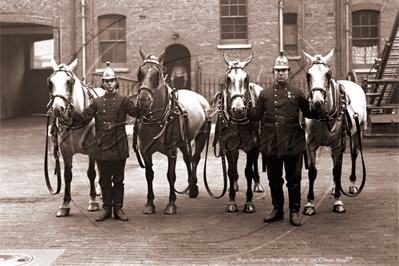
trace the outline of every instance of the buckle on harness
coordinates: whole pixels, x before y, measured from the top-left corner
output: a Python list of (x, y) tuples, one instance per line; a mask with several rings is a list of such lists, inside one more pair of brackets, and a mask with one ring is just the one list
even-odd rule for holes
[(281, 124), (279, 125), (285, 124), (285, 118), (280, 116), (281, 117), (277, 117), (277, 124)]
[(104, 130), (108, 130), (112, 129), (112, 125), (111, 122), (105, 122), (103, 123), (104, 125)]

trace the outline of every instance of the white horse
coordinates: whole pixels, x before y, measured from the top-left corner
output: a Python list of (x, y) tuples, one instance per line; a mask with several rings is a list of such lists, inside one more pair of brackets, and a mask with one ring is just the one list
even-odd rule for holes
[[(353, 82), (345, 80), (341, 80), (337, 81), (332, 78), (332, 71), (328, 64), (332, 57), (334, 49), (329, 54), (324, 57), (320, 55), (312, 56), (303, 51), (303, 53), (310, 65), (307, 71), (307, 77), (309, 92), (309, 99), (311, 103), (311, 108), (319, 113), (320, 120), (306, 119), (305, 124), (307, 153), (309, 185), (308, 201), (305, 207), (303, 214), (308, 215), (315, 215), (313, 186), (317, 175), (316, 162), (316, 151), (319, 146), (326, 146), (330, 148), (333, 161), (333, 170), (334, 182), (337, 186), (337, 182), (341, 177), (343, 151), (345, 151), (347, 135), (347, 127), (349, 127), (351, 137), (353, 140), (351, 150), (352, 170), (350, 178), (353, 185), (349, 188), (351, 194), (356, 194), (358, 190), (354, 183), (356, 179), (355, 169), (356, 161), (358, 155), (359, 143), (355, 118), (357, 115), (360, 126), (360, 130), (367, 130), (367, 123), (366, 98), (363, 90), (360, 86)], [(339, 189), (334, 188), (333, 192), (335, 199), (333, 211), (340, 213), (345, 212), (345, 207), (341, 200)], [(346, 116), (346, 110), (350, 116)]]
[(59, 135), (58, 140), (65, 168), (64, 173), (65, 187), (64, 200), (57, 214), (57, 217), (63, 217), (69, 215), (70, 208), (69, 204), (71, 200), (72, 164), (72, 158), (74, 154), (81, 153), (89, 156), (89, 167), (87, 173), (90, 183), (90, 198), (88, 211), (99, 211), (98, 203), (95, 195), (99, 195), (98, 188), (96, 192), (95, 178), (96, 176), (94, 154), (98, 152), (98, 148), (95, 142), (95, 137), (94, 120), (88, 121), (79, 126), (72, 128), (68, 126), (69, 117), (71, 108), (74, 108), (76, 112), (83, 112), (85, 108), (89, 106), (92, 97), (97, 97), (103, 95), (105, 91), (102, 89), (90, 89), (83, 84), (76, 76), (73, 71), (77, 64), (77, 59), (69, 65), (63, 64), (58, 65), (52, 58), (51, 62), (54, 71), (48, 79), (48, 86), (52, 97), (51, 104), (52, 115), (55, 117), (54, 122), (58, 121), (55, 125), (56, 130)]

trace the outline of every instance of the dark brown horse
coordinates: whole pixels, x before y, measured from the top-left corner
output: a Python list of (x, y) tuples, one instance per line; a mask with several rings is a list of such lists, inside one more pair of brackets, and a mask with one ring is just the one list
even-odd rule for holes
[[(356, 180), (356, 161), (358, 154), (361, 132), (361, 130), (365, 130), (367, 126), (366, 98), (363, 90), (360, 86), (353, 82), (345, 80), (341, 80), (337, 81), (332, 78), (331, 69), (328, 64), (333, 54), (333, 49), (328, 55), (324, 57), (320, 55), (312, 56), (304, 52), (305, 57), (309, 60), (310, 65), (307, 71), (307, 75), (309, 88), (309, 100), (311, 103), (311, 108), (319, 113), (320, 119), (316, 120), (312, 119), (306, 119), (305, 124), (308, 168), (309, 186), (308, 201), (304, 209), (303, 215), (315, 215), (313, 186), (317, 175), (316, 162), (316, 152), (319, 146), (325, 146), (330, 148), (333, 161), (333, 174), (335, 186), (341, 178), (342, 160), (342, 156), (346, 146), (347, 135), (351, 136), (351, 148), (352, 171), (350, 178), (353, 184), (350, 189), (350, 193), (356, 194), (361, 192), (354, 184)], [(345, 207), (341, 200), (341, 191), (336, 186), (333, 192), (335, 200), (333, 211), (339, 213), (345, 212)], [(357, 115), (360, 128), (357, 128), (355, 118)], [(365, 169), (362, 170), (365, 178)]]
[(236, 192), (238, 188), (237, 182), (238, 178), (238, 174), (237, 167), (240, 149), (246, 153), (246, 160), (245, 175), (247, 182), (246, 203), (243, 211), (251, 213), (256, 212), (255, 207), (252, 201), (253, 196), (252, 185), (252, 178), (255, 182), (254, 191), (259, 193), (264, 191), (260, 181), (257, 162), (259, 155), (258, 147), (259, 141), (260, 126), (259, 122), (251, 122), (246, 118), (246, 114), (250, 106), (254, 107), (256, 99), (263, 88), (250, 82), (248, 73), (245, 71), (245, 67), (251, 62), (253, 55), (252, 55), (242, 62), (238, 60), (232, 61), (224, 53), (224, 59), (228, 67), (225, 83), (226, 87), (214, 97), (219, 101), (219, 116), (216, 125), (216, 129), (215, 138), (219, 141), (222, 152), (225, 153), (228, 162), (229, 192), (229, 201), (226, 210), (228, 212), (237, 212), (237, 205), (235, 201)]
[[(137, 127), (137, 134), (140, 148), (140, 152), (143, 158), (145, 166), (145, 173), (148, 187), (147, 202), (143, 211), (144, 214), (150, 214), (155, 212), (154, 200), (153, 183), (154, 173), (152, 167), (152, 154), (156, 152), (160, 152), (168, 157), (168, 165), (167, 176), (170, 190), (169, 201), (164, 212), (166, 214), (175, 214), (177, 208), (175, 204), (176, 198), (175, 190), (176, 172), (175, 174), (176, 162), (177, 148), (182, 152), (184, 161), (187, 167), (189, 184), (188, 188), (190, 197), (193, 198), (197, 197), (198, 191), (196, 171), (200, 158), (201, 153), (209, 136), (210, 121), (207, 123), (207, 113), (209, 110), (209, 104), (204, 97), (192, 91), (186, 90), (173, 90), (165, 84), (163, 67), (161, 65), (164, 55), (163, 51), (158, 57), (151, 55), (146, 55), (140, 47), (140, 54), (144, 62), (140, 67), (138, 73), (139, 88), (137, 100), (137, 105), (143, 107), (148, 107), (150, 112), (139, 118), (140, 122)], [(193, 140), (195, 143), (194, 153), (191, 146)]]
[(72, 71), (77, 66), (77, 59), (69, 65), (62, 64), (58, 65), (52, 60), (52, 65), (54, 72), (48, 79), (48, 85), (52, 97), (50, 113), (53, 115), (53, 134), (57, 134), (58, 141), (65, 167), (64, 174), (65, 185), (64, 200), (57, 214), (57, 217), (63, 217), (69, 215), (70, 208), (69, 204), (71, 200), (72, 164), (73, 155), (80, 153), (89, 156), (89, 167), (87, 173), (90, 183), (90, 198), (88, 211), (98, 211), (99, 207), (96, 198), (96, 189), (95, 180), (96, 176), (94, 155), (98, 150), (97, 145), (94, 144), (95, 132), (93, 120), (74, 128), (68, 127), (69, 115), (72, 107), (78, 112), (83, 112), (84, 109), (89, 106), (92, 97), (97, 97), (105, 92), (101, 89), (91, 90), (80, 81)]

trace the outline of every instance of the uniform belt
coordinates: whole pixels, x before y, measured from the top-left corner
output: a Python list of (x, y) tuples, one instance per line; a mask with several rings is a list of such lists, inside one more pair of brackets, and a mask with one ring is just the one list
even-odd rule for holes
[(264, 121), (265, 123), (272, 124), (278, 124), (282, 125), (287, 124), (298, 124), (299, 122), (299, 121), (298, 117), (293, 118), (277, 117), (275, 118), (265, 118)]
[(105, 122), (103, 124), (104, 127), (102, 128), (105, 130), (110, 130), (114, 128), (119, 126), (123, 126), (127, 124), (126, 122), (117, 123)]

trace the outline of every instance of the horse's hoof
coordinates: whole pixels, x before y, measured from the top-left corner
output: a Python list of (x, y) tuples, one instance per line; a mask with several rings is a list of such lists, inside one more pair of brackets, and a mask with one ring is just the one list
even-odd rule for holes
[(145, 205), (145, 207), (143, 211), (143, 214), (154, 214), (155, 212), (155, 206), (153, 205)]
[(56, 215), (58, 217), (65, 217), (69, 216), (70, 210), (70, 208), (60, 207)]
[(255, 213), (256, 211), (254, 204), (245, 204), (243, 212), (248, 213)]
[(98, 211), (99, 210), (99, 206), (98, 202), (89, 202), (88, 209), (86, 209), (90, 212)]
[(311, 216), (316, 214), (315, 209), (314, 207), (308, 206), (304, 208), (303, 215)]
[(332, 188), (331, 195), (335, 195), (335, 188), (336, 187)]
[(261, 193), (265, 192), (264, 191), (263, 187), (261, 186), (263, 185), (258, 184), (260, 185), (255, 185), (254, 188), (254, 192)]
[(195, 198), (197, 197), (199, 193), (198, 186), (195, 186), (195, 187), (189, 190), (189, 197), (191, 198)]
[(230, 203), (227, 205), (226, 212), (238, 212), (237, 204)]
[(333, 210), (333, 212), (338, 213), (345, 213), (346, 211), (345, 207), (343, 206), (345, 205), (334, 205)]
[(352, 194), (356, 194), (358, 192), (358, 188), (355, 186), (350, 186), (349, 189), (349, 193)]
[(168, 215), (172, 215), (176, 214), (177, 207), (174, 205), (167, 205), (167, 206), (164, 211), (164, 214)]

